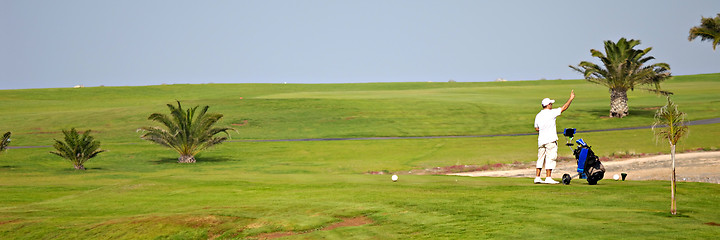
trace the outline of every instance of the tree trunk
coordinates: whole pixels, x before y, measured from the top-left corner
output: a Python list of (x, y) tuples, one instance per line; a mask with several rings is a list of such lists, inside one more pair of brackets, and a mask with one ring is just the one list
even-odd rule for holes
[(675, 145), (671, 145), (671, 157), (672, 163), (671, 184), (671, 214), (676, 216), (677, 212), (677, 208), (675, 195), (676, 193), (676, 189), (675, 158)]
[(610, 117), (616, 118), (622, 118), (628, 115), (628, 109), (627, 100), (628, 102), (627, 93), (627, 89), (610, 89), (611, 96), (610, 111)]
[(82, 164), (78, 164), (80, 165), (74, 165), (74, 168), (77, 170), (86, 170)]
[(195, 156), (185, 155), (181, 155), (178, 159), (178, 163), (195, 163), (196, 161), (194, 157)]

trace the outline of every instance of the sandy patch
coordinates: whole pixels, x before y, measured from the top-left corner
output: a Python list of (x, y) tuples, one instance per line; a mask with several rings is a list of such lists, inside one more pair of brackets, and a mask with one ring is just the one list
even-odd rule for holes
[[(614, 174), (628, 173), (626, 180), (670, 180), (671, 172), (671, 159), (670, 155), (659, 155), (657, 156), (643, 157), (603, 162), (606, 171), (604, 180), (612, 179)], [(678, 181), (695, 182), (704, 182), (720, 184), (720, 152), (693, 152), (687, 153), (676, 154), (676, 176)], [(502, 177), (513, 177), (530, 178), (535, 176), (535, 168), (531, 166), (527, 168), (506, 170), (495, 170), (454, 173), (448, 174), (459, 176), (479, 176)], [(565, 173), (576, 174), (576, 164), (572, 161), (567, 161), (563, 162), (558, 162), (558, 168), (553, 171), (553, 178), (558, 179)], [(544, 176), (544, 169), (543, 172), (541, 176)]]

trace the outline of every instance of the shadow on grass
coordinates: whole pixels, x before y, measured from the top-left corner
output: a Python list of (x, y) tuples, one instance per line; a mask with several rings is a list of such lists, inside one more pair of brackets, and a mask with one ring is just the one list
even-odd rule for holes
[[(628, 111), (628, 115), (636, 117), (653, 118), (657, 110), (657, 109), (650, 107), (631, 107)], [(577, 110), (580, 111), (585, 112), (593, 116), (605, 117), (609, 117), (609, 111), (610, 111), (609, 107), (606, 109), (599, 109), (581, 110)]]
[[(206, 157), (200, 156), (196, 156), (196, 161), (197, 163), (208, 162), (225, 162), (232, 161), (232, 159), (225, 157), (218, 156)], [(158, 160), (150, 161), (154, 164), (178, 164), (178, 158), (163, 158)]]
[(98, 172), (104, 170), (103, 168), (99, 167), (87, 167), (83, 170), (79, 169), (76, 169), (71, 166), (70, 167), (66, 167), (59, 169), (57, 169), (58, 173), (63, 174), (81, 174), (85, 173)]
[(657, 111), (657, 109), (651, 108), (632, 108), (629, 110), (629, 114), (632, 114), (633, 116), (637, 116), (649, 118), (654, 118), (655, 114)]
[(673, 215), (671, 214), (669, 208), (667, 211), (659, 212), (655, 212), (654, 215), (663, 217), (676, 218), (689, 218), (690, 216), (679, 212), (675, 215)]

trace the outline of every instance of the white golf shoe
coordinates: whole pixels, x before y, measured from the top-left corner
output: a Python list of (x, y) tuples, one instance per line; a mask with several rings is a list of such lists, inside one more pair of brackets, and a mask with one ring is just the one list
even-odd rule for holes
[(547, 177), (543, 183), (548, 184), (558, 184), (559, 182), (552, 179), (553, 178)]
[(544, 183), (542, 179), (540, 177), (536, 177), (534, 180), (535, 185), (536, 184), (539, 184)]

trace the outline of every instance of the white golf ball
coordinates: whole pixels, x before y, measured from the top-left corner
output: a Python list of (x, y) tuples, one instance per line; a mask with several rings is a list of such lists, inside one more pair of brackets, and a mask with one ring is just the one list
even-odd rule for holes
[(619, 181), (620, 176), (617, 174), (616, 173), (613, 177), (613, 179), (617, 181), (618, 179)]
[(392, 178), (393, 183), (394, 182), (398, 180), (398, 176), (396, 175), (392, 175), (391, 180)]

